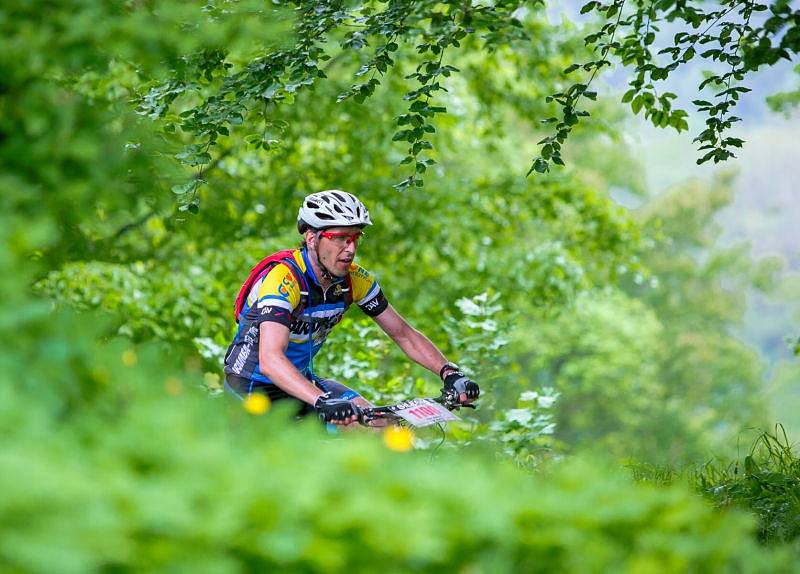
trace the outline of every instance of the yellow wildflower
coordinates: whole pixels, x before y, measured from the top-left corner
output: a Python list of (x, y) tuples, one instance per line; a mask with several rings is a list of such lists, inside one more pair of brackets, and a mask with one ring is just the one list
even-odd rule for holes
[(389, 449), (400, 452), (407, 452), (413, 448), (413, 432), (406, 428), (395, 426), (389, 426), (384, 432), (383, 436), (385, 444)]
[(260, 415), (266, 413), (270, 407), (270, 400), (266, 395), (259, 393), (253, 393), (244, 399), (243, 404), (245, 410), (249, 413), (255, 415)]

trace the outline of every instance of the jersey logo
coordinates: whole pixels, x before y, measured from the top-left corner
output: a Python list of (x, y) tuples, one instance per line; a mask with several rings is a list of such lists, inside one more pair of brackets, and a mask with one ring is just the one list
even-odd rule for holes
[(283, 279), (281, 283), (278, 287), (278, 293), (283, 297), (288, 300), (290, 297), (289, 289), (293, 287), (297, 283), (290, 271)]
[[(327, 317), (314, 319), (313, 323), (312, 332), (315, 340), (324, 340), (330, 332), (342, 319), (344, 314), (344, 309), (342, 311), (334, 315)], [(291, 333), (295, 335), (308, 335), (309, 331), (309, 321), (294, 320), (290, 326)]]
[(355, 269), (351, 269), (351, 272), (357, 276), (358, 277), (365, 279), (370, 279), (370, 274), (364, 268), (358, 267)]

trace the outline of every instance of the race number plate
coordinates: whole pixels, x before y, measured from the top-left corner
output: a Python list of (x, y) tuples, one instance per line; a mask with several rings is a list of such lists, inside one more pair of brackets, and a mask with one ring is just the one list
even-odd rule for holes
[(414, 427), (422, 427), (437, 423), (460, 420), (460, 418), (432, 399), (413, 399), (393, 406), (392, 412), (401, 417)]

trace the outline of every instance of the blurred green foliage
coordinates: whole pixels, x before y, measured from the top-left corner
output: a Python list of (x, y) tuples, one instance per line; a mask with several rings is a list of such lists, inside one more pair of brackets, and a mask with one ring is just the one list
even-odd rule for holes
[[(769, 107), (775, 111), (784, 113), (785, 115), (789, 115), (800, 103), (800, 89), (791, 90), (775, 93), (767, 98), (767, 103)], [(800, 74), (800, 64), (794, 68), (795, 72)]]
[[(621, 569), (664, 572), (738, 570), (775, 573), (790, 568), (787, 553), (762, 551), (749, 536), (753, 523), (740, 514), (717, 514), (684, 488), (655, 489), (636, 485), (604, 464), (590, 460), (575, 460), (552, 467), (546, 476), (533, 478), (477, 452), (452, 453), (433, 460), (425, 453), (390, 453), (375, 436), (352, 436), (345, 440), (324, 437), (314, 424), (293, 426), (279, 412), (264, 418), (247, 415), (237, 403), (210, 399), (192, 388), (156, 385), (164, 374), (164, 361), (139, 349), (139, 362), (105, 388), (102, 403), (81, 406), (80, 414), (61, 421), (56, 432), (41, 423), (51, 420), (31, 395), (4, 388), (3, 408), (39, 420), (22, 426), (3, 418), (3, 433), (10, 441), (0, 457), (2, 561), (15, 572), (169, 571), (226, 572), (277, 570), (293, 572), (375, 571), (376, 565), (388, 572), (459, 570), (465, 568), (497, 572), (601, 571)], [(111, 345), (94, 354), (94, 366), (119, 364), (118, 350)], [(147, 369), (154, 369), (149, 385), (142, 380)]]

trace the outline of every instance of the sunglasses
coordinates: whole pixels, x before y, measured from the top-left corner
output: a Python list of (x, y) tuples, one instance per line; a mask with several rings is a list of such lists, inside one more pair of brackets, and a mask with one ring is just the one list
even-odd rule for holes
[(320, 232), (320, 236), (328, 239), (342, 247), (351, 243), (357, 246), (357, 243), (364, 235), (363, 231), (349, 232), (340, 232), (324, 231)]

